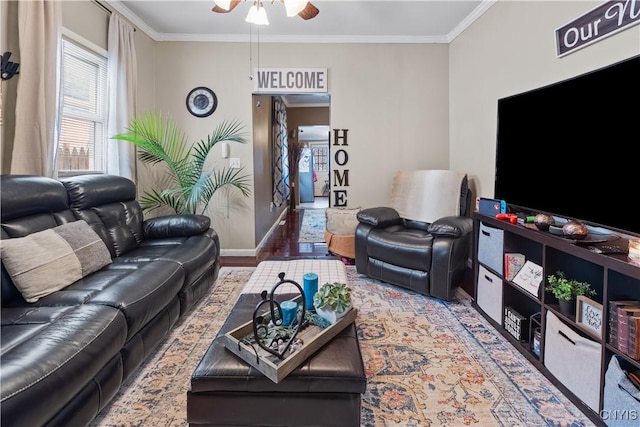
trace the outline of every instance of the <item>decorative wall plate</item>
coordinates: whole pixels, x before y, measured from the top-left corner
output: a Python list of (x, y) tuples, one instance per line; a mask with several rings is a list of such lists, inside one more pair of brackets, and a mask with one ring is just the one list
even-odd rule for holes
[(213, 91), (206, 87), (196, 87), (188, 93), (186, 100), (186, 105), (189, 112), (196, 117), (206, 117), (212, 114), (217, 109), (217, 97)]

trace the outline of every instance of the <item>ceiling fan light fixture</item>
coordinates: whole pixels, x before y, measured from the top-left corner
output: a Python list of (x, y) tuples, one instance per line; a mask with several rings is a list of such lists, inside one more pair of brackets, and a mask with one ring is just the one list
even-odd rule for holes
[(250, 9), (245, 21), (251, 23), (258, 25), (269, 25), (268, 17), (264, 8), (261, 1), (259, 0), (254, 3)]
[(217, 5), (221, 8), (228, 11), (230, 9), (231, 5), (231, 0), (215, 0), (216, 5)]
[(285, 7), (286, 9), (286, 13), (288, 17), (294, 17), (306, 7), (308, 0), (284, 0)]

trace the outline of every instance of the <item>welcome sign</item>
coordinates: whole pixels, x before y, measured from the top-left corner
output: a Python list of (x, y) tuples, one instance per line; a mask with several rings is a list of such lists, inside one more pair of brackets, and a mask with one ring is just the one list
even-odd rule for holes
[(259, 93), (309, 93), (328, 92), (328, 87), (327, 68), (255, 68), (253, 78), (254, 92)]
[(559, 28), (555, 30), (556, 40), (557, 56), (561, 57), (632, 26), (640, 23), (640, 0), (622, 0), (618, 1), (608, 1), (593, 9), (581, 16)]

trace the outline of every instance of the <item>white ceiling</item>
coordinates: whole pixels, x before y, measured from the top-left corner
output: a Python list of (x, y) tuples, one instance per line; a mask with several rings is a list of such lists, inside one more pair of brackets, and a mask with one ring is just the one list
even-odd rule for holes
[[(326, 43), (449, 43), (494, 3), (494, 0), (311, 0), (320, 12), (315, 18), (306, 21), (299, 17), (287, 17), (281, 0), (262, 0), (270, 22), (269, 26), (255, 26), (244, 21), (253, 0), (244, 1), (228, 13), (216, 13), (211, 10), (215, 5), (215, 0), (103, 0), (156, 41), (187, 41), (252, 42)], [(328, 106), (330, 101), (327, 94), (297, 94), (284, 97), (285, 104), (290, 107), (317, 106)]]
[(156, 40), (241, 41), (246, 41), (259, 35), (261, 42), (318, 42), (403, 43), (448, 43), (487, 9), (495, 0), (312, 0), (320, 12), (315, 18), (306, 21), (299, 17), (287, 17), (281, 0), (262, 0), (270, 22), (269, 26), (253, 26), (244, 20), (253, 0), (244, 1), (228, 13), (216, 13), (211, 10), (215, 5), (214, 0), (104, 0), (110, 5)]

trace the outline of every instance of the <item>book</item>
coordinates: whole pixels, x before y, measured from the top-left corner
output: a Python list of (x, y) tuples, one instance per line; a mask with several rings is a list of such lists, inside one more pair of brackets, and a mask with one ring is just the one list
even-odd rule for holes
[(627, 354), (629, 346), (629, 318), (632, 316), (640, 316), (640, 307), (620, 306), (622, 307), (618, 307), (617, 315), (618, 323), (617, 321), (618, 333), (617, 337), (618, 343), (618, 348), (622, 353)]
[(513, 279), (523, 266), (526, 261), (525, 255), (520, 253), (504, 253), (504, 276), (507, 281), (512, 281)]
[(640, 316), (630, 316), (628, 321), (629, 329), (629, 334), (628, 349), (626, 354), (630, 357), (636, 360), (640, 359)]
[(634, 300), (610, 300), (609, 303), (609, 312), (608, 316), (609, 334), (609, 344), (614, 347), (619, 349), (618, 342), (618, 308), (622, 306), (640, 306), (640, 301)]
[(543, 277), (543, 271), (542, 267), (530, 261), (526, 261), (522, 268), (518, 272), (513, 279), (513, 282), (533, 295), (537, 297), (539, 292), (539, 288)]

